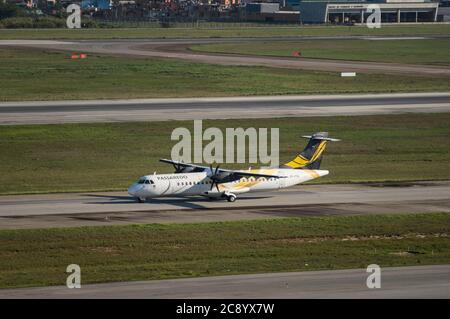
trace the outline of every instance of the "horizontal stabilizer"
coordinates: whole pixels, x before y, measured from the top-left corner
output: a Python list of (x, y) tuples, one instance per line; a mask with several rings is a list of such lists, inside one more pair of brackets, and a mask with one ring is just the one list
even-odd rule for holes
[(335, 142), (340, 141), (342, 140), (328, 137), (328, 132), (319, 132), (310, 136), (306, 135), (300, 137), (311, 139), (320, 140), (330, 141)]

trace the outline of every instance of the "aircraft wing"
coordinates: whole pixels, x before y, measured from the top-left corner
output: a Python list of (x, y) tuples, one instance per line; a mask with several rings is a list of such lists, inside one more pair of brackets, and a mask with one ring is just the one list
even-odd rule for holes
[(181, 168), (191, 168), (198, 172), (204, 171), (210, 169), (206, 166), (203, 166), (194, 164), (186, 163), (178, 161), (175, 161), (167, 159), (161, 159), (158, 161), (166, 163), (171, 164), (174, 166), (177, 171)]
[(284, 176), (275, 175), (265, 174), (255, 173), (242, 171), (226, 170), (219, 169), (219, 171), (221, 171), (228, 172), (237, 177), (256, 177), (275, 178), (283, 178)]
[[(234, 175), (232, 176), (236, 178), (245, 177), (255, 177), (276, 178), (282, 178), (285, 176), (272, 175), (268, 174), (264, 174), (249, 172), (236, 170), (220, 169), (214, 173), (217, 174), (221, 174), (225, 176), (229, 176)], [(210, 171), (211, 169), (210, 167), (176, 161), (165, 159), (160, 159), (160, 162), (171, 164), (174, 166), (177, 172), (181, 172), (185, 168), (189, 168), (188, 172), (197, 172)]]

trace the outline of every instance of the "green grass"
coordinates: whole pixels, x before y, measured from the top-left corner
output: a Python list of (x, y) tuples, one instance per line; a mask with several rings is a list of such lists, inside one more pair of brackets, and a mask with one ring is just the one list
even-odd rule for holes
[(205, 52), (226, 53), (252, 55), (275, 56), (292, 57), (294, 52), (301, 52), (301, 56), (306, 58), (347, 60), (402, 63), (421, 64), (450, 65), (450, 40), (446, 39), (424, 39), (420, 40), (399, 40), (379, 41), (357, 40), (335, 40), (283, 41), (274, 41), (238, 43), (206, 44), (191, 46), (192, 50)]
[(450, 26), (445, 24), (440, 25), (406, 25), (398, 26), (386, 25), (379, 29), (369, 29), (364, 26), (329, 26), (279, 27), (275, 26), (265, 27), (228, 27), (219, 29), (201, 28), (141, 28), (81, 29), (77, 30), (61, 29), (0, 29), (0, 39), (114, 39), (123, 38), (127, 39), (134, 38), (181, 38), (204, 37), (269, 37), (292, 36), (337, 36), (360, 35), (444, 35), (450, 34)]
[(67, 275), (64, 270), (70, 264), (78, 264), (81, 268), (82, 284), (131, 280), (142, 280), (251, 273), (354, 268), (364, 268), (374, 263), (383, 267), (450, 263), (450, 213), (425, 214), (316, 217), (269, 220), (189, 224), (113, 226), (27, 230), (0, 230), (0, 288), (13, 287), (56, 285), (64, 285)]
[(178, 97), (256, 95), (332, 93), (406, 92), (429, 91), (450, 91), (450, 82), (446, 78), (374, 74), (359, 74), (354, 78), (340, 78), (339, 72), (320, 72), (259, 67), (229, 66), (213, 65), (161, 59), (133, 59), (118, 57), (91, 55), (85, 60), (71, 60), (68, 53), (0, 48), (0, 101), (125, 98)]
[[(170, 157), (171, 149), (175, 142), (170, 140), (172, 130), (177, 127), (192, 128), (193, 121), (170, 121), (166, 122), (42, 125), (0, 126), (0, 194), (15, 193), (81, 191), (92, 190), (124, 190), (139, 176), (154, 172), (171, 172), (173, 168), (169, 165), (159, 163), (157, 159)], [(214, 126), (225, 132), (225, 127), (278, 127), (280, 131), (280, 159), (282, 163), (289, 160), (305, 146), (306, 140), (300, 139), (300, 135), (320, 131), (329, 131), (331, 136), (342, 138), (342, 142), (329, 144), (321, 166), (331, 171), (330, 175), (316, 181), (321, 183), (342, 182), (430, 180), (450, 179), (450, 113), (440, 114), (419, 114), (335, 117), (294, 118), (204, 121), (203, 128)], [(248, 164), (222, 165), (231, 168), (247, 168)]]

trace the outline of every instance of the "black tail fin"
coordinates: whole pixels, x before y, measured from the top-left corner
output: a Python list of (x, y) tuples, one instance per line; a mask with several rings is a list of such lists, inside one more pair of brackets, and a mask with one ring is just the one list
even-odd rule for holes
[(338, 139), (328, 138), (328, 132), (318, 132), (310, 136), (301, 136), (310, 139), (305, 149), (292, 160), (286, 163), (281, 166), (282, 168), (303, 169), (319, 169), (321, 162), (323, 153), (326, 147), (328, 141), (339, 141)]

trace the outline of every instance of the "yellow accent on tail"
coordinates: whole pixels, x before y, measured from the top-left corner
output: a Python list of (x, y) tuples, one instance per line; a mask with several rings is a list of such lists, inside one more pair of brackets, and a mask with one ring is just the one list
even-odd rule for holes
[(317, 148), (315, 153), (314, 154), (311, 159), (310, 162), (313, 162), (317, 160), (322, 154), (325, 149), (327, 142), (328, 141), (322, 141)]
[(296, 169), (304, 167), (320, 158), (326, 147), (327, 141), (325, 140), (321, 141), (311, 158), (309, 160), (301, 155), (297, 155), (294, 159), (284, 164), (286, 166)]

